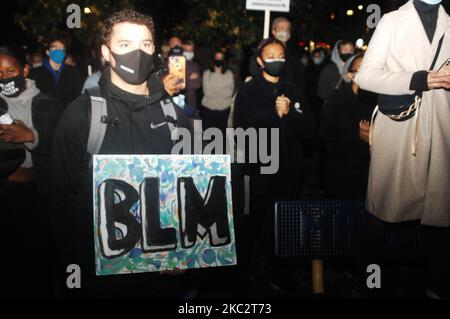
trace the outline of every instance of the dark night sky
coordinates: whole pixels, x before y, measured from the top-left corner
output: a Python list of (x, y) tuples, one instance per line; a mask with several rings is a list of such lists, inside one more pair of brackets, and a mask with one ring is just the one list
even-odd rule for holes
[[(181, 21), (186, 17), (188, 8), (181, 1), (170, 0), (160, 1), (160, 6), (156, 8), (152, 5), (152, 1), (146, 0), (135, 0), (134, 2), (137, 9), (150, 14), (154, 17), (160, 36), (163, 31), (172, 28), (177, 21)], [(1, 3), (6, 7), (2, 9), (2, 19), (0, 19), (0, 24), (3, 30), (7, 30), (7, 32), (2, 32), (0, 43), (10, 43), (23, 44), (25, 38), (23, 33), (19, 28), (14, 26), (14, 15), (20, 14), (20, 9), (35, 0), (11, 0)], [(344, 11), (349, 8), (354, 8), (361, 4), (366, 5), (374, 2), (380, 4), (384, 13), (392, 10), (406, 2), (408, 0), (384, 0), (380, 1), (368, 0), (330, 0), (330, 6), (334, 6), (338, 11), (340, 9)], [(450, 0), (444, 0), (443, 3), (449, 13), (450, 11)], [(290, 0), (292, 1), (305, 1), (307, 0)], [(81, 1), (73, 1), (78, 3)]]

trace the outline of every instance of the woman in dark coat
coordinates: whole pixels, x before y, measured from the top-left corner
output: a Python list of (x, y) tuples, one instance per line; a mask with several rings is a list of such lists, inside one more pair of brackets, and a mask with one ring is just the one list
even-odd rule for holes
[[(252, 254), (258, 255), (258, 249), (253, 250), (256, 243), (263, 245), (263, 241), (258, 238), (263, 235), (268, 240), (271, 236), (262, 229), (270, 224), (270, 217), (273, 210), (273, 201), (280, 199), (298, 199), (301, 188), (302, 162), (302, 153), (301, 139), (313, 137), (315, 127), (314, 118), (300, 88), (284, 79), (281, 75), (285, 64), (285, 48), (282, 42), (275, 39), (270, 39), (262, 41), (258, 47), (257, 62), (260, 68), (260, 73), (250, 81), (242, 85), (236, 96), (234, 114), (234, 128), (253, 129), (258, 130), (258, 141), (247, 141), (247, 146), (258, 145), (258, 154), (262, 143), (267, 146), (268, 154), (274, 155), (279, 164), (274, 171), (269, 174), (264, 174), (263, 168), (270, 165), (262, 162), (260, 156), (257, 163), (253, 164), (249, 163), (249, 147), (246, 147), (246, 162), (243, 166), (243, 174), (250, 177), (248, 229), (243, 231)], [(261, 129), (268, 129), (267, 139), (261, 139)], [(270, 252), (272, 247), (266, 247), (263, 251)], [(275, 137), (275, 143), (271, 143), (272, 133)], [(247, 257), (249, 254), (241, 253)], [(241, 245), (241, 250), (246, 250)], [(275, 135), (278, 130), (279, 136)]]
[(342, 76), (348, 76), (349, 83), (343, 82), (340, 88), (334, 91), (326, 101), (322, 114), (320, 129), (320, 136), (325, 144), (325, 164), (322, 174), (326, 197), (331, 198), (355, 198), (364, 199), (366, 193), (370, 158), (370, 153), (368, 141), (368, 124), (376, 102), (365, 98), (369, 93), (361, 91), (357, 84), (352, 81), (364, 58), (360, 55), (353, 58), (348, 67), (348, 72)]

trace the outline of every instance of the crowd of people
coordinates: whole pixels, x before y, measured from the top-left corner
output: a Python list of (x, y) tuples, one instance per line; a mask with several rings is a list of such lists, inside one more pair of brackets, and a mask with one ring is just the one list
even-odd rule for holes
[[(192, 120), (202, 119), (203, 129), (218, 128), (225, 134), (227, 128), (278, 128), (279, 168), (275, 174), (263, 175), (260, 169), (264, 163), (232, 163), (232, 177), (238, 266), (229, 271), (236, 287), (245, 280), (270, 279), (273, 273), (280, 270), (272, 257), (273, 203), (278, 200), (321, 199), (367, 199), (366, 222), (361, 225), (365, 234), (360, 246), (364, 252), (357, 259), (358, 272), (369, 264), (384, 263), (368, 252), (382, 253), (372, 238), (382, 238), (385, 231), (404, 223), (421, 224), (422, 244), (426, 257), (425, 284), (430, 296), (445, 296), (448, 292), (450, 203), (447, 194), (450, 189), (450, 121), (449, 76), (435, 71), (450, 54), (450, 19), (441, 5), (415, 0), (382, 18), (366, 53), (356, 47), (350, 39), (338, 40), (331, 52), (320, 47), (311, 52), (299, 50), (289, 42), (293, 26), (288, 19), (281, 17), (273, 20), (271, 37), (260, 42), (240, 70), (231, 67), (230, 52), (226, 46), (211, 49), (209, 58), (197, 59), (195, 42), (175, 35), (158, 46), (152, 17), (129, 9), (114, 13), (105, 21), (103, 34), (95, 51), (96, 61), (89, 68), (88, 77), (83, 79), (68, 45), (68, 39), (60, 35), (49, 37), (45, 52), (26, 54), (22, 48), (10, 45), (0, 46), (0, 121), (8, 115), (13, 121), (0, 123), (0, 192), (5, 209), (8, 267), (3, 273), (9, 291), (15, 297), (111, 297), (115, 296), (182, 297), (199, 290), (202, 281), (219, 280), (217, 273), (196, 271), (185, 273), (176, 270), (168, 274), (146, 274), (100, 278), (95, 275), (92, 200), (91, 155), (88, 150), (91, 122), (91, 96), (99, 96), (107, 101), (108, 117), (106, 133), (98, 150), (99, 154), (170, 154), (173, 144), (170, 131), (164, 127), (153, 128), (148, 124), (165, 122), (166, 116), (159, 104), (169, 97), (176, 103), (177, 126), (192, 130)], [(403, 95), (419, 92), (423, 104), (413, 119), (393, 121), (377, 99), (379, 94)], [(83, 272), (81, 289), (69, 290), (65, 284), (67, 265), (78, 264)], [(168, 60), (174, 56), (183, 57), (186, 62), (185, 85), (168, 72)], [(403, 18), (411, 31), (405, 38), (398, 17)], [(436, 67), (429, 68), (437, 50)], [(266, 149), (273, 147), (269, 133)], [(364, 270), (359, 282), (365, 286)], [(412, 140), (415, 154), (410, 154)]]

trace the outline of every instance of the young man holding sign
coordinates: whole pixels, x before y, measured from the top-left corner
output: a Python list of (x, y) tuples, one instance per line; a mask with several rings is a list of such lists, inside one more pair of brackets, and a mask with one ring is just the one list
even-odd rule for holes
[[(53, 225), (59, 248), (63, 272), (69, 265), (78, 265), (81, 273), (81, 288), (75, 290), (75, 294), (85, 297), (138, 297), (165, 296), (162, 286), (169, 295), (176, 295), (176, 290), (169, 282), (176, 279), (170, 277), (162, 277), (158, 274), (98, 277), (95, 274), (92, 201), (93, 186), (92, 179), (92, 154), (170, 154), (172, 149), (171, 131), (173, 127), (189, 127), (178, 106), (172, 106), (172, 116), (168, 116), (163, 106), (168, 100), (168, 93), (177, 90), (172, 87), (166, 89), (158, 77), (152, 72), (154, 68), (154, 27), (152, 17), (127, 9), (114, 14), (106, 20), (102, 37), (102, 55), (109, 64), (99, 82), (100, 89), (81, 96), (69, 105), (62, 117), (55, 136), (53, 164), (54, 169)], [(105, 127), (93, 152), (90, 148), (92, 130), (98, 130), (99, 125)], [(95, 122), (95, 99), (106, 104), (105, 114)], [(168, 86), (174, 79), (170, 76), (165, 78), (165, 82)]]

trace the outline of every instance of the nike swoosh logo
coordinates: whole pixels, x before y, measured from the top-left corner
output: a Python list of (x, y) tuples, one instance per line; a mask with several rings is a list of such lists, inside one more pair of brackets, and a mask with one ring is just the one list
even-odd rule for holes
[(158, 124), (151, 123), (151, 129), (156, 129), (166, 124), (167, 124), (167, 122), (163, 122)]

